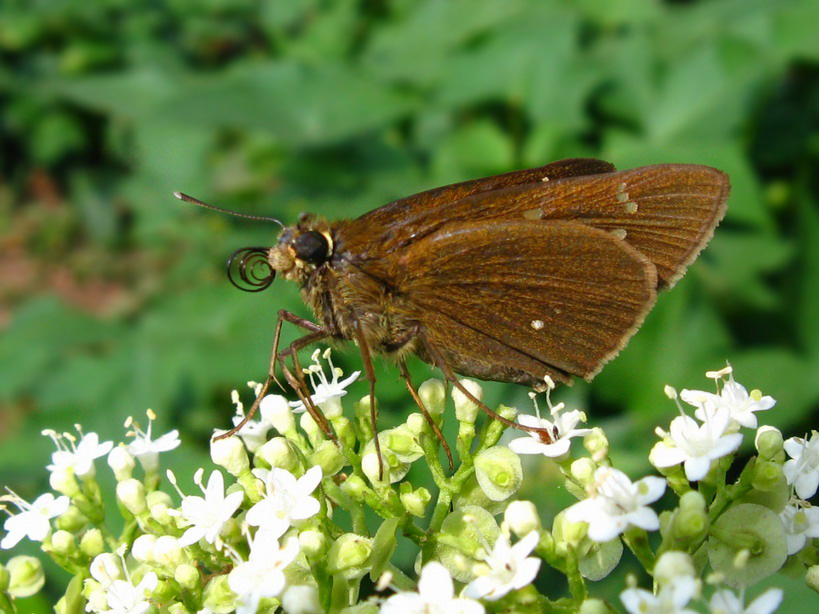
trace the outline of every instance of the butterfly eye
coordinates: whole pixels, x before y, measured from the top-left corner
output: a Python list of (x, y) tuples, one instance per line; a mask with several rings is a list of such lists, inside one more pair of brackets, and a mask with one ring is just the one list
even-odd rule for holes
[(327, 237), (317, 231), (307, 231), (296, 237), (292, 245), (297, 257), (302, 260), (311, 264), (320, 264), (328, 259), (330, 248)]
[(229, 258), (226, 265), (228, 279), (233, 285), (241, 290), (249, 292), (259, 292), (270, 286), (274, 280), (276, 272), (270, 264), (268, 256), (270, 248), (264, 247), (246, 247), (234, 251)]

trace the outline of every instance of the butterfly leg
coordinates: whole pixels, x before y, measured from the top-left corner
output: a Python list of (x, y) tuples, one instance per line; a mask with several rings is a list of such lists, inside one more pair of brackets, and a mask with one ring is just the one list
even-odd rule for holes
[(451, 450), (442, 433), (438, 425), (425, 406), (411, 380), (405, 361), (402, 358), (398, 363), (402, 379), (404, 380), (409, 391), (425, 419), (434, 433), (436, 437), (441, 443), (448, 459), (450, 471), (454, 470), (454, 463)]
[(538, 433), (543, 442), (548, 444), (554, 441), (553, 434), (548, 429), (526, 426), (514, 421), (508, 419), (498, 414), (492, 410), (479, 399), (472, 394), (465, 386), (463, 386), (447, 363), (442, 354), (424, 335), (419, 335), (425, 350), (434, 363), (442, 372), (447, 380), (449, 381), (470, 400), (478, 406), (487, 416), (500, 422), (505, 425), (519, 430)]
[(371, 351), (362, 327), (360, 321), (356, 321), (355, 332), (355, 339), (360, 351), (367, 379), (369, 383), (370, 393), (370, 419), (373, 432), (375, 450), (378, 459), (379, 467), (379, 479), (383, 479), (384, 475), (383, 459), (381, 453), (381, 447), (378, 435), (378, 410), (375, 392), (375, 388), (376, 378), (373, 364)]

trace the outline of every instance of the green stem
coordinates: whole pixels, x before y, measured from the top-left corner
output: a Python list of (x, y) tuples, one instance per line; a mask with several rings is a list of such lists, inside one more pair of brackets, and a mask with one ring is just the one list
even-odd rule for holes
[(655, 555), (651, 549), (648, 540), (646, 530), (630, 527), (623, 535), (622, 539), (644, 568), (650, 575), (653, 571), (655, 562)]

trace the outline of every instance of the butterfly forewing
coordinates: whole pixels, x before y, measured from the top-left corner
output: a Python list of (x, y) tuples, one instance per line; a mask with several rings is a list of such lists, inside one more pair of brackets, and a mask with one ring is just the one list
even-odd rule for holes
[(397, 293), (405, 299), (407, 315), (419, 321), (422, 334), (443, 351), (451, 367), (459, 373), (489, 379), (524, 382), (536, 386), (547, 374), (560, 381), (569, 381), (568, 374), (590, 377), (625, 344), (655, 300), (656, 270), (637, 250), (607, 232), (576, 223), (518, 220), (451, 223), (409, 246), (396, 261), (392, 275)]

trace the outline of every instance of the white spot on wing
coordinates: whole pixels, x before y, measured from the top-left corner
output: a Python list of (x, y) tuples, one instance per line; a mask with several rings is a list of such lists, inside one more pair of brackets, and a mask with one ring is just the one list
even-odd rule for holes
[(625, 229), (618, 229), (611, 230), (611, 234), (615, 236), (616, 238), (621, 239), (625, 239), (627, 235), (627, 233)]
[(532, 320), (530, 326), (535, 330), (541, 330), (544, 326), (544, 322), (541, 320)]

